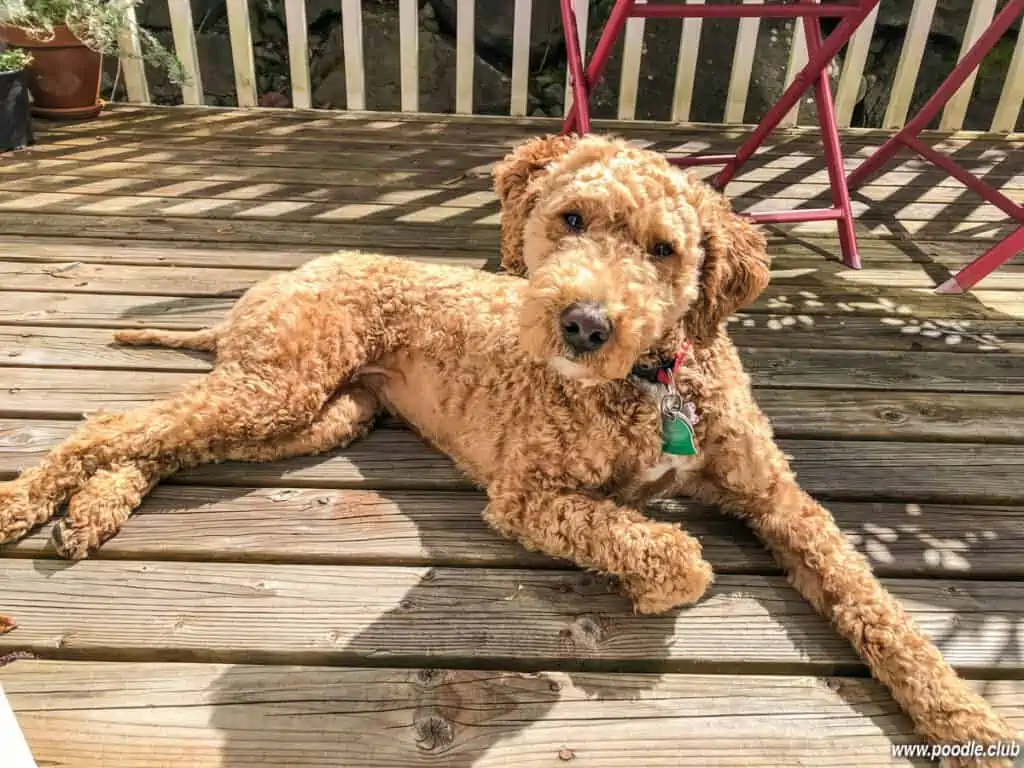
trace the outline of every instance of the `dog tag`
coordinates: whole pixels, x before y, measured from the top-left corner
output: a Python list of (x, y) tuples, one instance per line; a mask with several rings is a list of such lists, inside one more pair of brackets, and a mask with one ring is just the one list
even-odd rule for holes
[(673, 455), (692, 456), (697, 454), (695, 435), (693, 425), (697, 420), (695, 409), (691, 403), (685, 403), (676, 393), (666, 394), (662, 402), (662, 420), (663, 452)]
[(686, 456), (692, 456), (697, 454), (694, 431), (691, 425), (679, 413), (673, 413), (663, 418), (663, 452), (673, 455)]

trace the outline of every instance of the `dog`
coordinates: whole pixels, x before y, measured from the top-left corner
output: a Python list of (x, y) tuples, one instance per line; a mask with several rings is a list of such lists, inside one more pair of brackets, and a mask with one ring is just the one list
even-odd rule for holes
[(53, 529), (56, 547), (66, 558), (83, 558), (115, 533), (158, 480), (189, 466), (225, 460), (265, 461), (340, 448), (366, 434), (383, 411), (402, 418), (487, 493), (485, 520), (496, 531), (528, 548), (616, 577), (638, 613), (660, 613), (699, 600), (714, 577), (697, 541), (678, 525), (651, 520), (641, 512), (645, 501), (685, 495), (742, 517), (776, 556), (796, 589), (849, 640), (926, 738), (934, 742), (993, 742), (1015, 737), (1012, 729), (954, 671), (872, 573), (867, 560), (850, 545), (828, 511), (802, 490), (753, 396), (750, 381), (725, 330), (727, 317), (756, 300), (770, 280), (765, 236), (756, 226), (733, 212), (727, 198), (651, 153), (607, 137), (546, 136), (520, 144), (495, 167), (495, 187), (500, 203), (503, 275), (356, 252), (321, 257), (250, 287), (219, 326), (195, 332), (136, 329), (117, 332), (117, 342), (204, 350), (216, 354), (214, 369), (171, 398), (126, 413), (95, 415), (16, 480), (0, 485), (0, 542), (18, 539), (68, 504), (68, 515)]

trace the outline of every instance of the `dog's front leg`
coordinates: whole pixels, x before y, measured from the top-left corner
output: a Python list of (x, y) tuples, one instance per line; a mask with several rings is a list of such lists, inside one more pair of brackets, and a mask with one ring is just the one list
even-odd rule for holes
[(485, 520), (506, 537), (517, 540), (528, 548), (571, 561), (584, 568), (597, 570), (618, 576), (639, 613), (660, 613), (681, 605), (693, 603), (704, 594), (713, 577), (711, 566), (703, 559), (700, 544), (677, 525), (649, 520), (637, 511), (582, 492), (530, 487), (526, 485), (502, 483), (488, 489), (489, 503), (485, 511)]
[[(874, 575), (867, 560), (848, 542), (830, 512), (799, 487), (783, 453), (774, 442), (765, 417), (751, 402), (742, 412), (744, 429), (709, 427), (713, 430), (702, 482), (695, 493), (702, 501), (718, 504), (747, 521), (785, 569), (793, 586), (852, 643), (877, 679), (887, 686), (922, 736), (937, 743), (974, 741), (989, 744), (1018, 737), (1012, 728), (947, 664), (940, 652)], [(1008, 763), (993, 761), (981, 765), (1002, 766)]]

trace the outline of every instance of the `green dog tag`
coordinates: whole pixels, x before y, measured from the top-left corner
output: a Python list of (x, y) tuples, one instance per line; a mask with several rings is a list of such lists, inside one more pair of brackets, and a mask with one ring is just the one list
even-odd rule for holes
[(685, 456), (692, 456), (697, 454), (694, 431), (691, 425), (685, 420), (677, 415), (669, 415), (663, 419), (663, 452), (674, 455)]

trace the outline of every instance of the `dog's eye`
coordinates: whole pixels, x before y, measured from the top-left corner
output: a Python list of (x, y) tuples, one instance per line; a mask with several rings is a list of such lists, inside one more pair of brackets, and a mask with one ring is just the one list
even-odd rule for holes
[(656, 242), (650, 249), (650, 253), (655, 257), (661, 259), (667, 258), (674, 254), (674, 249), (670, 242)]
[(578, 233), (582, 232), (584, 228), (584, 220), (581, 214), (577, 212), (568, 212), (563, 214), (563, 220), (568, 229), (573, 232)]

